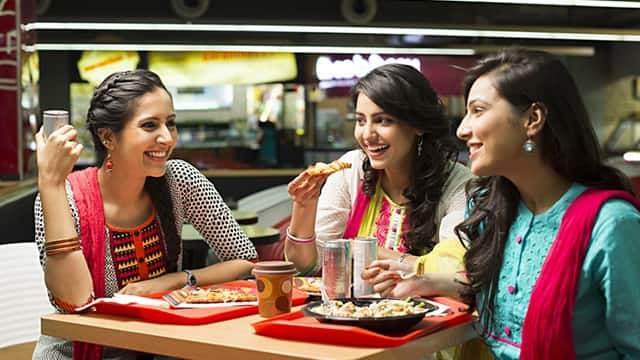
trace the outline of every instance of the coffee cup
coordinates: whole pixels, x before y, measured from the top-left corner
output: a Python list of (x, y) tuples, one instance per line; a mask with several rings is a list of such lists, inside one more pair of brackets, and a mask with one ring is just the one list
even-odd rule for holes
[(294, 264), (287, 261), (262, 261), (255, 264), (252, 273), (256, 278), (256, 282), (258, 294), (258, 304), (260, 316), (268, 318), (279, 314), (291, 312), (292, 296), (292, 284), (293, 276), (296, 272)]

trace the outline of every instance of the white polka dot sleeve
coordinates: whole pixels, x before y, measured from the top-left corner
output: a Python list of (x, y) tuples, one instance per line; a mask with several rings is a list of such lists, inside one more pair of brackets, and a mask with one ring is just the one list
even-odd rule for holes
[(181, 160), (172, 160), (168, 162), (168, 170), (167, 174), (178, 221), (178, 216), (182, 216), (185, 221), (192, 224), (196, 230), (200, 233), (220, 260), (243, 259), (252, 260), (257, 258), (257, 251), (233, 217), (231, 211), (213, 185), (200, 171), (190, 164)]

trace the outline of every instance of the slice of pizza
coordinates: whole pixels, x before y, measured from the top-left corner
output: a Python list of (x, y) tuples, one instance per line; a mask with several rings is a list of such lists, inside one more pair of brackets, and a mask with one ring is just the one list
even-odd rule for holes
[(318, 162), (314, 165), (307, 168), (306, 173), (311, 176), (328, 175), (344, 169), (351, 168), (351, 163), (337, 160), (336, 160), (328, 164), (322, 162)]
[(249, 292), (253, 289), (215, 287), (207, 289), (197, 288), (189, 289), (188, 294), (185, 298), (185, 303), (218, 303), (241, 302), (248, 302), (257, 301), (257, 296)]

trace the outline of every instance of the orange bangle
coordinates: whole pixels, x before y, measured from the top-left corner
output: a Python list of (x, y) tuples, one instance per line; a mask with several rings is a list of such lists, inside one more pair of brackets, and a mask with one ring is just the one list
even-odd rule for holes
[(45, 249), (48, 250), (60, 249), (61, 248), (73, 246), (78, 246), (80, 245), (79, 241), (73, 241), (75, 242), (70, 242), (53, 245), (45, 245)]
[(60, 254), (65, 253), (70, 253), (75, 251), (82, 250), (82, 248), (79, 244), (78, 246), (69, 247), (53, 250), (47, 250), (46, 252), (46, 256), (51, 256)]
[(76, 236), (74, 237), (63, 239), (53, 241), (49, 241), (45, 242), (45, 245), (56, 245), (62, 243), (74, 241), (79, 241), (79, 238), (80, 237)]

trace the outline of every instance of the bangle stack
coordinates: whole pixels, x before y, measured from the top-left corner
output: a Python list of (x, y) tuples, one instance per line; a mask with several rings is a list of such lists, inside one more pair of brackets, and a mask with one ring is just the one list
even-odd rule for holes
[(51, 256), (59, 254), (72, 252), (82, 250), (78, 236), (66, 239), (45, 242), (45, 250), (46, 256)]
[(289, 228), (287, 228), (286, 231), (287, 239), (295, 243), (310, 243), (315, 241), (316, 239), (315, 235), (309, 238), (299, 238), (292, 235), (291, 234), (289, 230)]

